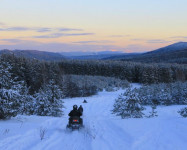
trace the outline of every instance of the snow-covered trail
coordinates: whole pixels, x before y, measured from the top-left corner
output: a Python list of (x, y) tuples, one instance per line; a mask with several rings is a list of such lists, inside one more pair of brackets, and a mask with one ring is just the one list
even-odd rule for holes
[[(167, 150), (186, 150), (187, 145), (186, 140), (187, 142), (187, 119), (181, 118), (177, 112), (182, 106), (158, 107), (159, 117), (155, 118), (131, 119), (122, 119), (110, 113), (111, 112), (114, 101), (122, 91), (118, 91), (116, 92), (103, 92), (91, 97), (86, 98), (81, 98), (65, 99), (65, 103), (64, 116), (60, 118), (31, 116), (27, 117), (28, 121), (25, 121), (21, 127), (19, 122), (16, 128), (15, 120), (6, 124), (0, 121), (0, 125), (3, 129), (0, 128), (0, 145), (0, 150)], [(65, 129), (68, 121), (68, 114), (74, 104), (82, 105), (84, 109), (83, 121), (84, 121), (85, 128), (78, 131), (69, 131)], [(46, 132), (43, 140), (40, 140), (40, 130), (45, 130)], [(89, 102), (87, 103), (81, 103), (85, 99)], [(11, 133), (15, 126), (15, 133)], [(10, 133), (5, 133), (8, 128)], [(29, 124), (29, 118), (31, 118), (31, 122)]]

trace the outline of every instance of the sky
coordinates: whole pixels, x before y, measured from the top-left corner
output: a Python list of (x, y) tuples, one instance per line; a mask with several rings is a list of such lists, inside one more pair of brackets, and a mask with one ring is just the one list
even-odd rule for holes
[(67, 52), (82, 51), (86, 52), (101, 51), (112, 51), (135, 52), (141, 52), (153, 50), (162, 47), (181, 41), (187, 42), (187, 0), (0, 0), (0, 49), (12, 49), (37, 50), (57, 52)]

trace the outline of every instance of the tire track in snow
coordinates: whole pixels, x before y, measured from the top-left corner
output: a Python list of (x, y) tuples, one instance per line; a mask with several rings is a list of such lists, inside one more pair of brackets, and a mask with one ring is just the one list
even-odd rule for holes
[(29, 147), (33, 147), (31, 146), (38, 142), (39, 138), (37, 140), (36, 131), (37, 130), (33, 130), (31, 131), (30, 131), (23, 135), (15, 136), (8, 138), (4, 139), (6, 140), (1, 141), (0, 148), (2, 150), (26, 150), (28, 146)]
[[(184, 137), (186, 137), (184, 131), (180, 132), (179, 133), (181, 124), (179, 124), (176, 122), (177, 124), (175, 124), (174, 125), (172, 120), (171, 122), (170, 119), (163, 118), (165, 119), (156, 119), (158, 118), (154, 119), (154, 124), (152, 124), (151, 130), (150, 128), (143, 134), (136, 139), (133, 144), (133, 150), (142, 150), (146, 149), (157, 150), (164, 150), (168, 149), (173, 150), (185, 150), (185, 148), (181, 145), (186, 142), (187, 138)], [(179, 125), (177, 130), (176, 131), (176, 126), (177, 125)], [(184, 138), (181, 138), (182, 137)], [(181, 140), (178, 140), (179, 139)]]
[[(117, 150), (122, 150), (126, 149), (130, 150), (131, 148), (132, 141), (133, 141), (131, 136), (121, 128), (114, 123), (113, 124), (112, 120), (102, 120), (98, 121), (96, 126), (97, 130), (96, 132), (97, 132), (95, 141), (93, 141), (93, 148), (95, 143), (95, 145), (98, 145), (93, 149), (99, 149), (112, 150), (119, 149)], [(101, 144), (96, 144), (96, 143), (100, 143)]]
[(33, 150), (39, 149), (46, 150), (60, 150), (64, 149), (71, 150), (75, 150), (79, 149), (80, 150), (84, 150), (91, 149), (91, 147), (89, 145), (89, 138), (85, 138), (83, 133), (80, 131), (71, 131), (69, 132), (65, 130), (66, 126), (65, 118), (62, 122), (62, 120), (57, 121), (59, 122), (54, 122), (55, 125), (51, 125), (51, 127), (57, 126), (56, 127), (62, 126), (61, 128), (57, 128), (53, 131), (51, 133), (53, 134), (48, 135), (48, 138), (42, 141), (44, 143), (39, 143), (38, 146), (34, 147)]

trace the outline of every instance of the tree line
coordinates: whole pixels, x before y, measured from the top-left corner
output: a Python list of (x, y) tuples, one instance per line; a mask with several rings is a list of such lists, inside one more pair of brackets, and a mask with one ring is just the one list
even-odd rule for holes
[[(152, 111), (149, 116), (145, 116), (147, 117), (152, 117), (157, 116), (156, 111), (155, 111), (157, 106), (160, 105), (167, 105), (165, 106), (172, 105), (186, 105), (187, 103), (187, 82), (177, 82), (173, 83), (163, 83), (157, 84), (145, 85), (139, 88), (129, 88), (116, 99), (113, 108), (112, 112), (117, 115), (122, 117), (123, 118), (140, 118), (144, 116), (143, 112), (142, 112), (145, 108), (142, 106), (148, 105), (152, 107)], [(187, 108), (185, 108), (179, 111), (179, 112), (183, 117), (187, 117)]]
[[(167, 64), (149, 64), (129, 62), (113, 61), (93, 61), (65, 60), (57, 62), (51, 62), (41, 61), (34, 59), (27, 59), (23, 57), (16, 57), (13, 55), (1, 55), (0, 58), (0, 113), (0, 119), (7, 118), (11, 116), (15, 116), (17, 114), (30, 114), (54, 116), (60, 116), (64, 113), (62, 111), (63, 103), (62, 99), (68, 97), (81, 97), (93, 95), (104, 89), (108, 91), (116, 90), (122, 87), (124, 88), (129, 87), (128, 81), (133, 82), (137, 82), (146, 84), (157, 83), (170, 83), (176, 81), (187, 81), (187, 65)], [(145, 90), (142, 93), (150, 92)], [(147, 89), (153, 89), (149, 87)]]
[(0, 58), (0, 119), (5, 119), (15, 115), (19, 114), (49, 116), (61, 116), (62, 114), (63, 103), (62, 99), (68, 97), (81, 97), (93, 95), (100, 91), (104, 89), (108, 91), (115, 90), (115, 88), (126, 87), (130, 85), (127, 81), (123, 81), (119, 79), (108, 77), (110, 78), (106, 78), (101, 76), (90, 76), (70, 75), (64, 74), (64, 70), (60, 67), (58, 62), (50, 62), (40, 61), (33, 59), (28, 59), (20, 57), (16, 57), (13, 55), (2, 55)]
[(128, 62), (117, 61), (89, 60), (84, 61), (78, 60), (64, 60), (60, 62), (59, 63), (59, 67), (63, 70), (65, 74), (87, 75), (96, 75), (108, 77), (113, 77), (118, 78), (123, 80), (127, 80), (130, 82), (135, 82), (147, 84), (158, 83), (168, 83), (178, 81), (186, 81), (187, 79), (187, 65), (183, 64), (172, 64), (156, 63), (152, 63), (148, 64), (144, 63)]

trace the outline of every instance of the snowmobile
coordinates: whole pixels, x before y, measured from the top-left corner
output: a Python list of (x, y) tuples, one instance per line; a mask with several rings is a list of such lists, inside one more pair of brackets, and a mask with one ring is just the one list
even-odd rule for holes
[(81, 120), (83, 118), (76, 117), (72, 117), (70, 122), (69, 123), (66, 127), (67, 128), (74, 130), (78, 129), (76, 130), (78, 130), (83, 127), (84, 127)]
[(83, 103), (87, 103), (88, 102), (84, 99)]

